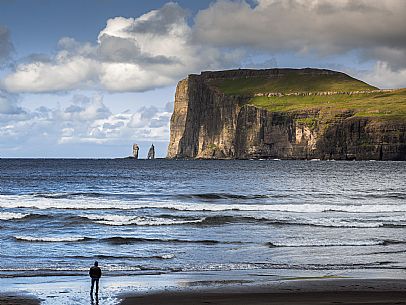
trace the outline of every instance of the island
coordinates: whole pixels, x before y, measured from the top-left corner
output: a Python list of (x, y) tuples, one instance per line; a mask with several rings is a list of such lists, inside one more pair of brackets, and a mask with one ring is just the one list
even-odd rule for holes
[(406, 89), (379, 89), (344, 73), (325, 69), (287, 69), (266, 69), (260, 70), (242, 69), (223, 71), (205, 71), (198, 75), (192, 74), (178, 83), (175, 95), (174, 109), (170, 125), (170, 140), (167, 159), (302, 159), (341, 160), (406, 160)]

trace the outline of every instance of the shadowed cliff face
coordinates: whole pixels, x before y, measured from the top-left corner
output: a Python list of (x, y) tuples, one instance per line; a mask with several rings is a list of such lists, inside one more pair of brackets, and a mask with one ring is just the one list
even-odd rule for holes
[[(261, 158), (300, 159), (375, 160), (406, 160), (406, 122), (402, 120), (383, 121), (375, 118), (356, 117), (353, 112), (346, 110), (339, 110), (327, 116), (317, 109), (303, 111), (273, 112), (249, 104), (251, 95), (226, 95), (211, 83), (213, 79), (246, 78), (258, 76), (255, 70), (232, 70), (234, 71), (204, 72), (200, 75), (192, 75), (179, 82), (176, 90), (174, 111), (171, 120), (171, 134), (167, 158), (176, 158), (234, 159)], [(337, 72), (315, 69), (303, 69), (300, 73), (330, 75)], [(278, 72), (284, 69), (272, 69), (258, 71), (261, 76), (278, 77)]]
[(240, 104), (244, 104), (249, 99), (238, 96), (226, 96), (208, 85), (206, 82), (201, 80), (199, 76), (191, 75), (187, 79), (180, 81), (177, 87), (175, 98), (174, 112), (171, 119), (171, 132), (170, 143), (168, 149), (168, 158), (235, 158), (236, 156), (234, 149), (238, 114), (240, 111)]

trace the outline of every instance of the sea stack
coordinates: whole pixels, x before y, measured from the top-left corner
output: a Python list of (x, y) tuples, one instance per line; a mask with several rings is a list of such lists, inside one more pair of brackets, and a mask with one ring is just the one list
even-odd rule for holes
[(138, 159), (139, 147), (137, 144), (133, 144), (133, 157), (136, 159)]
[(155, 149), (153, 144), (152, 144), (148, 152), (147, 159), (155, 159)]

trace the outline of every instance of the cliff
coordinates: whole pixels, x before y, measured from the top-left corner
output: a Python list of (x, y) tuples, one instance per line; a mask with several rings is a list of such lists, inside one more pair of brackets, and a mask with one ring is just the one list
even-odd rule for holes
[(171, 132), (167, 158), (243, 159), (252, 158), (306, 159), (406, 160), (406, 90), (380, 90), (340, 72), (317, 69), (268, 69), (266, 70), (236, 70), (213, 72), (203, 72), (199, 75), (190, 75), (185, 79), (180, 81), (176, 89), (174, 110), (171, 120)]

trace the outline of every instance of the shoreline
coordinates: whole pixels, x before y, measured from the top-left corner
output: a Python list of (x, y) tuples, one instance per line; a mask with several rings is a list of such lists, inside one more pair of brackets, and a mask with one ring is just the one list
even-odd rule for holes
[[(324, 304), (383, 304), (406, 304), (406, 279), (404, 274), (400, 274), (396, 277), (387, 277), (377, 274), (373, 277), (320, 276), (302, 276), (287, 278), (275, 277), (271, 275), (256, 276), (251, 273), (242, 277), (235, 273), (224, 276), (213, 274), (201, 273), (195, 274), (148, 275), (121, 277), (104, 277), (102, 283), (98, 301), (104, 305), (197, 305), (201, 304), (224, 305), (248, 305), (283, 304), (311, 305)], [(0, 294), (0, 305), (61, 305), (70, 304), (74, 299), (77, 304), (93, 304), (89, 294), (89, 282), (86, 276), (80, 277), (23, 278), (1, 279), (0, 284), (3, 290)]]
[(366, 304), (379, 304), (383, 305), (406, 304), (406, 279), (395, 280), (385, 279), (365, 279), (343, 278), (341, 279), (327, 279), (309, 280), (303, 279), (283, 281), (277, 281), (266, 285), (223, 287), (207, 289), (182, 289), (174, 291), (159, 291), (161, 292), (126, 294), (122, 295), (119, 305), (198, 305), (202, 304), (223, 305), (262, 305), (275, 304), (284, 305), (293, 304), (302, 305), (306, 304), (311, 305), (324, 304), (351, 304), (355, 305)]

